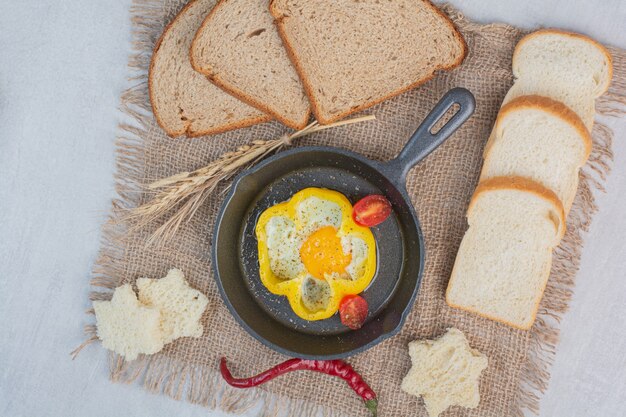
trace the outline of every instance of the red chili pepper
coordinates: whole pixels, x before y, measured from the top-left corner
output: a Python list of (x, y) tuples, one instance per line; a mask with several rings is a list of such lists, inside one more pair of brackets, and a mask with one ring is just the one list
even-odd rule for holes
[(377, 400), (376, 395), (373, 391), (356, 371), (348, 364), (341, 360), (310, 360), (294, 358), (279, 364), (253, 377), (237, 379), (233, 377), (227, 366), (226, 358), (221, 358), (220, 369), (223, 378), (230, 385), (237, 388), (248, 388), (260, 385), (276, 377), (292, 371), (301, 370), (308, 370), (320, 372), (329, 375), (339, 377), (346, 381), (351, 388), (363, 399), (367, 408), (372, 412), (372, 416), (376, 417), (377, 411)]

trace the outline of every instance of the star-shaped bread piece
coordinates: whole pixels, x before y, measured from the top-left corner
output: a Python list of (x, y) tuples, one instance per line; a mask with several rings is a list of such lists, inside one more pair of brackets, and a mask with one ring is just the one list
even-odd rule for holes
[(479, 385), (480, 374), (488, 366), (488, 360), (486, 356), (478, 351), (471, 348), (463, 333), (455, 328), (450, 328), (444, 335), (435, 340), (417, 340), (409, 343), (409, 354), (413, 365), (402, 382), (401, 389), (409, 394), (422, 397), (430, 417), (435, 417), (451, 406), (456, 405), (469, 408), (476, 408), (480, 402)]
[(143, 304), (161, 310), (161, 329), (165, 345), (180, 337), (200, 337), (203, 333), (203, 327), (200, 321), (202, 315), (208, 304), (208, 298), (199, 291), (190, 287), (185, 279), (182, 271), (178, 269), (171, 269), (165, 278), (157, 279), (141, 278), (136, 281), (139, 292), (139, 299)]
[(126, 284), (115, 289), (113, 296), (111, 301), (94, 301), (93, 306), (95, 311), (97, 326), (97, 334), (104, 347), (119, 354), (129, 361), (136, 359), (139, 353), (152, 354), (161, 350), (164, 344), (160, 327), (161, 315), (158, 309), (142, 305), (138, 300), (130, 284)]

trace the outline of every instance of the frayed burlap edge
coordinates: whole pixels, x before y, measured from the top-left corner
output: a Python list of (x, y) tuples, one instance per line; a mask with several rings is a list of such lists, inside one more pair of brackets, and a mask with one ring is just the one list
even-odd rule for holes
[[(129, 79), (136, 84), (123, 93), (121, 99), (121, 111), (132, 118), (133, 123), (119, 125), (121, 133), (116, 142), (117, 172), (115, 176), (118, 198), (113, 200), (111, 213), (103, 227), (101, 252), (95, 263), (91, 284), (96, 289), (90, 293), (90, 300), (110, 299), (112, 289), (122, 284), (118, 278), (124, 274), (117, 270), (123, 264), (124, 250), (121, 240), (127, 231), (125, 226), (116, 221), (127, 209), (138, 205), (141, 197), (141, 185), (129, 178), (140, 178), (143, 164), (143, 136), (152, 127), (147, 86), (147, 74), (153, 47), (167, 20), (163, 13), (162, 0), (133, 0), (131, 11), (133, 26), (133, 54), (129, 61), (129, 67), (136, 75)], [(605, 191), (603, 184), (609, 172), (612, 159), (612, 131), (605, 124), (595, 123), (592, 134), (594, 143), (589, 161), (581, 173), (578, 200), (569, 215), (568, 224), (577, 233), (568, 233), (555, 253), (553, 269), (559, 271), (559, 280), (550, 279), (535, 325), (530, 332), (531, 343), (523, 369), (516, 399), (511, 415), (522, 417), (524, 408), (538, 414), (540, 395), (546, 390), (549, 378), (549, 369), (554, 359), (559, 336), (558, 323), (568, 307), (574, 285), (574, 277), (578, 269), (584, 234), (588, 229), (597, 207), (593, 193), (597, 190)], [(263, 416), (297, 415), (307, 417), (322, 415), (332, 417), (341, 415), (326, 406), (278, 396), (259, 389), (247, 390), (236, 390), (229, 387), (213, 367), (187, 364), (164, 356), (144, 356), (133, 362), (126, 362), (118, 355), (110, 354), (110, 376), (113, 382), (131, 383), (139, 380), (150, 393), (162, 393), (179, 400), (184, 398), (190, 402), (232, 413), (242, 413), (261, 404)], [(626, 96), (626, 56), (623, 51), (610, 48), (614, 61), (614, 79), (611, 88), (597, 103), (598, 113), (608, 116), (619, 116), (625, 114)], [(505, 24), (482, 25), (470, 21), (449, 4), (442, 7), (462, 31), (479, 33), (489, 30), (492, 34), (501, 31), (505, 34), (520, 33), (519, 29)], [(95, 325), (87, 325), (84, 330), (88, 338), (73, 354), (97, 340)], [(87, 314), (93, 314), (93, 309), (88, 309)]]
[[(554, 360), (559, 339), (559, 322), (568, 308), (575, 284), (574, 279), (579, 268), (583, 242), (583, 236), (589, 229), (593, 216), (598, 210), (593, 191), (605, 191), (604, 183), (611, 170), (613, 158), (612, 148), (613, 132), (608, 126), (596, 121), (592, 130), (593, 147), (588, 162), (581, 170), (577, 201), (572, 207), (567, 220), (568, 232), (554, 253), (552, 271), (558, 271), (558, 274), (552, 273), (542, 300), (536, 320), (530, 332), (530, 342), (526, 360), (523, 366), (512, 416), (523, 417), (525, 408), (538, 415), (541, 395), (547, 390), (550, 375), (550, 368)], [(610, 89), (596, 101), (596, 110), (599, 115), (618, 117), (626, 114), (626, 55), (623, 50), (608, 47), (613, 59), (614, 74)], [(451, 5), (447, 4), (442, 7), (461, 30), (474, 32), (479, 34), (487, 28), (492, 32), (519, 32), (520, 29), (504, 24), (493, 24), (483, 25), (472, 22)]]
[[(90, 301), (101, 300), (110, 300), (113, 289), (123, 284), (119, 277), (123, 275), (119, 269), (123, 264), (125, 254), (122, 240), (129, 229), (118, 220), (128, 209), (139, 205), (143, 190), (142, 184), (132, 179), (141, 178), (143, 163), (143, 137), (151, 128), (152, 117), (148, 89), (148, 71), (153, 48), (165, 25), (173, 16), (163, 16), (163, 0), (133, 0), (131, 11), (133, 30), (132, 46), (134, 51), (129, 60), (128, 66), (133, 75), (128, 80), (135, 84), (122, 93), (120, 108), (133, 122), (119, 124), (120, 134), (116, 140), (116, 172), (115, 177), (117, 198), (112, 201), (111, 211), (102, 229), (101, 249), (93, 268), (90, 284), (94, 288), (89, 295)], [(226, 385), (216, 367), (188, 364), (161, 355), (141, 356), (135, 361), (127, 362), (120, 356), (109, 352), (110, 377), (113, 382), (126, 383), (141, 382), (144, 388), (152, 393), (164, 394), (178, 400), (185, 399), (190, 402), (214, 409), (220, 409), (229, 413), (240, 414), (254, 407), (261, 406), (260, 416), (280, 416), (287, 415), (340, 417), (339, 413), (326, 406), (295, 399), (280, 397), (260, 389), (238, 390)], [(98, 340), (96, 325), (85, 325), (84, 332), (87, 338), (72, 354), (74, 358), (82, 349)], [(91, 308), (85, 312), (92, 316), (95, 311)]]

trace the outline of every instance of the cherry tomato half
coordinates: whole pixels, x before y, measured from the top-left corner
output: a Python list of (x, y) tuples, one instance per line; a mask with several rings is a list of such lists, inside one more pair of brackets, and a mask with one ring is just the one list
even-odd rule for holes
[(354, 205), (352, 213), (353, 220), (359, 225), (368, 227), (375, 226), (383, 222), (390, 214), (392, 209), (391, 204), (383, 195), (370, 195), (361, 199)]
[(359, 329), (363, 324), (367, 316), (368, 310), (368, 304), (365, 299), (357, 295), (348, 295), (343, 297), (340, 303), (339, 308), (341, 322), (347, 327), (353, 330)]

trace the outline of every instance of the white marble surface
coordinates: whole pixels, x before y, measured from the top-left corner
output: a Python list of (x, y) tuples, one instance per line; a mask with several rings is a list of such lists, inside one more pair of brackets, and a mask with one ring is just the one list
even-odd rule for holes
[[(126, 85), (126, 60), (130, 50), (129, 0), (25, 0), (17, 1), (3, 0), (0, 15), (0, 233), (0, 259), (3, 272), (0, 276), (0, 416), (215, 416), (224, 415), (194, 405), (147, 393), (135, 385), (119, 385), (108, 382), (105, 351), (95, 347), (87, 348), (74, 363), (67, 354), (82, 340), (83, 310), (87, 308), (88, 276), (99, 245), (99, 229), (113, 196), (114, 142), (117, 123), (123, 118), (116, 109), (120, 93)], [(543, 396), (541, 416), (626, 416), (626, 217), (623, 210), (626, 205), (626, 120), (610, 121), (616, 132), (614, 171), (607, 183), (608, 193), (599, 196), (600, 213), (596, 217), (586, 245), (571, 309), (563, 320), (561, 339), (548, 392)], [(557, 26), (587, 33), (605, 42), (626, 48), (626, 2), (622, 0), (559, 0), (545, 1), (453, 0), (467, 15), (481, 21), (503, 21), (527, 27)]]

